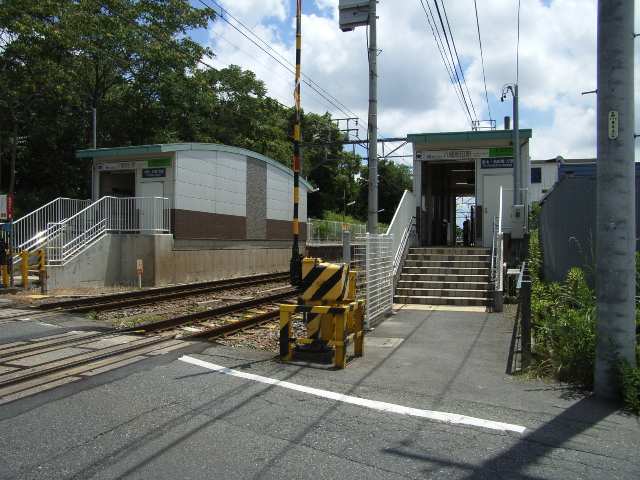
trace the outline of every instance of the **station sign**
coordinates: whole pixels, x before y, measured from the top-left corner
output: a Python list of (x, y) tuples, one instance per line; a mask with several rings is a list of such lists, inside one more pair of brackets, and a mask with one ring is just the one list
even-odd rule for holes
[(504, 157), (500, 158), (481, 158), (481, 168), (485, 169), (502, 168), (513, 168), (514, 163), (513, 162), (513, 158)]
[(148, 159), (147, 162), (147, 167), (170, 167), (171, 165), (171, 158), (166, 157), (168, 158), (158, 158)]
[(132, 162), (110, 162), (106, 163), (99, 163), (96, 167), (98, 171), (104, 171), (125, 170), (130, 170), (135, 168), (135, 164)]
[(512, 147), (493, 147), (495, 148), (471, 149), (433, 150), (424, 151), (417, 154), (417, 158), (423, 160), (473, 160), (478, 159), (501, 158), (513, 156), (513, 151)]
[(142, 169), (142, 178), (159, 178), (166, 177), (166, 168), (146, 168)]

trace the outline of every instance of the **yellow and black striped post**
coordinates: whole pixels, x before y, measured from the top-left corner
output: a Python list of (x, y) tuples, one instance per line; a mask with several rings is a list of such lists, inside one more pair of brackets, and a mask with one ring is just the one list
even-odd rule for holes
[(295, 122), (293, 136), (293, 158), (292, 167), (294, 175), (293, 200), (293, 211), (292, 230), (293, 236), (292, 255), (290, 263), (290, 272), (291, 284), (295, 286), (300, 285), (301, 279), (301, 265), (302, 257), (299, 251), (299, 178), (301, 167), (301, 154), (300, 150), (301, 134), (301, 118), (300, 87), (301, 65), (301, 26), (302, 0), (297, 0), (296, 25), (296, 56), (295, 79), (294, 95), (295, 105)]

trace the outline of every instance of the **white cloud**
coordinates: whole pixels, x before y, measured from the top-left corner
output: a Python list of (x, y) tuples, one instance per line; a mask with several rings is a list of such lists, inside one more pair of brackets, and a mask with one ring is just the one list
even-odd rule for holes
[[(567, 156), (595, 156), (595, 95), (581, 96), (580, 91), (595, 89), (596, 83), (596, 3), (582, 0), (554, 0), (547, 6), (540, 0), (521, 0), (520, 93), (521, 128), (533, 128), (532, 155), (536, 158), (549, 158), (560, 154)], [(402, 136), (412, 132), (465, 130), (470, 127), (446, 73), (419, 0), (402, 2), (382, 0), (378, 3), (379, 89), (379, 128), (382, 135)], [(306, 12), (303, 19), (303, 49), (302, 70), (364, 120), (367, 114), (367, 67), (365, 29), (343, 34), (337, 26), (337, 0), (315, 0), (315, 6), (322, 14)], [(497, 103), (503, 85), (515, 81), (516, 4), (515, 0), (482, 0), (478, 5), (485, 58), (487, 84), (493, 115), (500, 127), (502, 117), (511, 113), (510, 103)], [(266, 84), (271, 94), (286, 104), (292, 104), (293, 76), (223, 22), (217, 21), (212, 35), (216, 66), (234, 63), (253, 70)], [(295, 2), (282, 0), (226, 0), (225, 6), (294, 63), (293, 35)], [(454, 33), (457, 49), (465, 66), (465, 76), (479, 118), (488, 118), (473, 5), (470, 1), (446, 2), (448, 18)], [(305, 110), (322, 111), (329, 110), (338, 118), (346, 115), (323, 100), (307, 86), (303, 85), (302, 100)], [(283, 22), (291, 27), (291, 32), (278, 31)], [(640, 87), (640, 72), (636, 66), (636, 82)], [(640, 64), (640, 53), (636, 53), (636, 65)], [(635, 109), (640, 119), (640, 108)]]

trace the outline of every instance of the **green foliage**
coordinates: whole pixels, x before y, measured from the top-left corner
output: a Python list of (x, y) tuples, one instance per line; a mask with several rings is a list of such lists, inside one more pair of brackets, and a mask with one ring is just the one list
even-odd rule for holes
[[(630, 366), (627, 362), (623, 362), (621, 366), (621, 378), (624, 402), (627, 408), (636, 414), (640, 414), (640, 365), (635, 367)], [(637, 349), (637, 357), (640, 361), (640, 349)]]
[[(571, 269), (563, 283), (545, 282), (541, 280), (541, 272), (542, 258), (537, 229), (530, 234), (529, 258), (532, 281), (532, 313), (536, 363), (535, 368), (539, 374), (551, 376), (588, 388), (592, 387), (596, 345), (596, 303), (593, 290), (588, 286), (584, 270), (576, 268)], [(640, 346), (637, 346), (637, 367), (624, 363), (620, 367), (624, 403), (632, 411), (640, 414)], [(636, 332), (640, 333), (640, 309), (636, 306)], [(640, 280), (640, 257), (636, 253), (636, 267), (638, 281)], [(640, 281), (636, 282), (637, 296), (640, 296)]]
[(593, 293), (587, 285), (584, 273), (581, 269), (572, 268), (563, 283), (545, 283), (535, 280), (532, 292), (532, 310), (536, 355), (540, 361), (538, 367), (543, 373), (553, 375), (562, 380), (588, 387), (592, 386), (595, 352), (595, 301)]
[[(380, 160), (378, 163), (379, 187), (379, 208), (384, 210), (378, 214), (381, 223), (390, 223), (393, 217), (396, 208), (405, 190), (412, 190), (412, 175), (411, 167), (388, 160)], [(358, 216), (362, 218), (367, 218), (368, 192), (368, 168), (364, 167), (359, 182), (359, 195), (356, 206), (359, 212)]]
[(343, 213), (339, 212), (329, 211), (324, 211), (322, 217), (325, 220), (331, 221), (342, 222), (352, 224), (364, 224), (363, 220), (350, 215), (343, 216)]

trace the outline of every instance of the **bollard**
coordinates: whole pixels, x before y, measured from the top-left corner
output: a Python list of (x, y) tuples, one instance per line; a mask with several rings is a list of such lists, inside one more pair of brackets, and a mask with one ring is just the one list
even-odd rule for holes
[(41, 293), (46, 294), (48, 289), (47, 285), (46, 256), (45, 249), (41, 248), (38, 252), (39, 258), (38, 264), (39, 270), (39, 278)]
[(531, 362), (531, 281), (528, 279), (522, 281), (520, 293), (522, 297), (521, 302), (521, 334), (522, 368), (525, 369), (530, 366)]
[(20, 251), (21, 265), (22, 287), (27, 289), (29, 286), (29, 256), (30, 256), (28, 251)]
[(2, 283), (4, 288), (9, 288), (10, 286), (9, 271), (8, 265), (2, 265), (0, 266), (2, 278)]
[(343, 249), (343, 261), (346, 265), (350, 265), (351, 261), (351, 232), (345, 229), (342, 233)]

